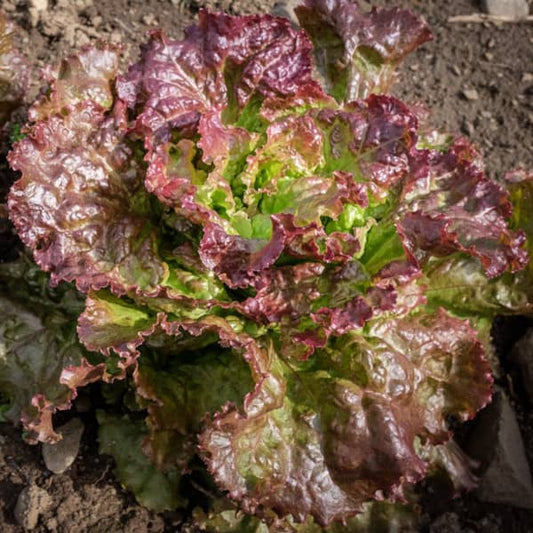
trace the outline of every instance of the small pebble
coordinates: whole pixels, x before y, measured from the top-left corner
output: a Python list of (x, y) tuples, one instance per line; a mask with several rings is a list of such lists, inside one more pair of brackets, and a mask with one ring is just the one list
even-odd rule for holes
[(75, 32), (75, 46), (77, 47), (81, 47), (89, 43), (90, 43), (90, 39), (86, 32), (81, 28), (77, 28)]
[(46, 467), (52, 472), (56, 474), (63, 474), (72, 464), (78, 454), (81, 439), (84, 429), (83, 423), (79, 418), (74, 418), (56, 430), (64, 437), (60, 441), (54, 444), (50, 444), (44, 443), (42, 447), (42, 454)]
[(457, 65), (453, 65), (451, 69), (454, 74), (458, 76), (461, 76), (461, 71)]
[(48, 0), (30, 0), (28, 8), (30, 23), (32, 27), (36, 27), (41, 19), (41, 14), (47, 11), (48, 7)]
[(152, 13), (145, 15), (142, 17), (142, 21), (145, 25), (150, 26), (158, 25), (157, 24), (157, 20), (156, 18)]
[(468, 120), (465, 119), (461, 127), (461, 131), (465, 134), (471, 137), (473, 136), (475, 132), (475, 128), (472, 122)]
[(463, 97), (470, 101), (475, 101), (479, 99), (479, 95), (476, 89), (464, 89), (460, 92), (463, 96)]
[(37, 11), (46, 11), (48, 8), (48, 0), (30, 0), (29, 3), (29, 7), (30, 9), (34, 9)]
[(522, 83), (529, 83), (533, 82), (533, 73), (528, 72), (524, 72), (526, 73), (523, 73), (521, 80)]
[(123, 36), (121, 32), (119, 31), (112, 31), (109, 38), (111, 42), (117, 44), (117, 43), (121, 43), (123, 40)]
[(494, 54), (493, 54), (489, 52), (485, 52), (484, 55), (485, 59), (488, 61), (492, 61), (494, 58)]
[(529, 13), (529, 8), (527, 0), (482, 0), (481, 6), (484, 12), (489, 14), (489, 15), (514, 19), (521, 19), (527, 17)]

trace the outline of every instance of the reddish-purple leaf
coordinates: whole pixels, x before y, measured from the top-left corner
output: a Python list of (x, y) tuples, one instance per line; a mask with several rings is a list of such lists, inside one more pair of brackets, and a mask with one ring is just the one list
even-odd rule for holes
[(283, 251), (284, 243), (284, 231), (280, 224), (273, 219), (272, 235), (269, 242), (260, 241), (255, 239), (247, 239), (234, 235), (228, 235), (221, 227), (214, 224), (208, 224), (204, 229), (204, 234), (199, 248), (200, 257), (205, 266), (216, 273), (224, 283), (233, 288), (239, 287), (243, 288), (256, 284), (256, 277), (269, 267), (273, 265)]
[(28, 90), (30, 71), (28, 63), (26, 59), (15, 47), (13, 41), (13, 35), (16, 29), (14, 25), (8, 21), (4, 13), (0, 10), (0, 124), (1, 128), (9, 118), (13, 110), (22, 104)]
[(57, 77), (50, 80), (50, 89), (35, 102), (29, 111), (29, 117), (32, 122), (60, 113), (66, 106), (74, 106), (89, 99), (105, 108), (110, 108), (113, 103), (113, 84), (117, 75), (121, 49), (120, 47), (112, 44), (100, 42), (95, 45), (87, 45), (79, 52), (62, 61)]
[(33, 249), (36, 262), (52, 275), (52, 281), (74, 281), (81, 291), (109, 287), (119, 295), (131, 291), (153, 291), (167, 274), (167, 267), (157, 255), (157, 239), (148, 219), (146, 193), (142, 186), (141, 167), (132, 156), (131, 148), (123, 138), (125, 133), (121, 116), (106, 116), (100, 106), (91, 102), (84, 102), (64, 116), (57, 115), (39, 122), (29, 130), (27, 136), (16, 144), (9, 157), (12, 167), (22, 172), (22, 177), (14, 184), (9, 197), (10, 215), (23, 242)]
[(408, 11), (397, 9), (374, 9), (368, 14), (360, 13), (356, 0), (306, 0), (302, 6), (298, 6), (295, 11), (302, 27), (307, 31), (314, 43), (317, 66), (324, 77), (328, 93), (341, 102), (364, 98), (372, 93), (387, 92), (395, 78), (395, 67), (404, 57), (421, 44), (431, 39), (431, 34), (425, 23)]
[(511, 205), (508, 194), (500, 185), (486, 177), (477, 164), (475, 153), (465, 141), (458, 141), (448, 152), (428, 151), (416, 151), (412, 153), (411, 174), (404, 187), (400, 204), (397, 228), (408, 254), (420, 265), (424, 265), (430, 256), (446, 256), (457, 250), (479, 258), (488, 277), (493, 278), (508, 270), (514, 271), (522, 269), (528, 262), (527, 254), (522, 246), (526, 240), (523, 232), (509, 230), (508, 219), (511, 213)]
[(162, 32), (153, 32), (149, 44), (143, 47), (141, 61), (130, 68), (128, 74), (120, 78), (117, 84), (118, 95), (131, 107), (142, 105), (142, 111), (137, 120), (139, 130), (146, 131), (164, 141), (169, 140), (169, 127), (181, 130), (196, 126), (203, 113), (224, 111), (229, 115), (237, 115), (255, 95), (266, 101), (282, 97), (292, 97), (309, 92), (320, 92), (319, 86), (311, 77), (311, 44), (304, 32), (293, 31), (288, 20), (266, 16), (235, 17), (201, 11), (199, 25), (188, 27), (184, 41), (169, 40)]

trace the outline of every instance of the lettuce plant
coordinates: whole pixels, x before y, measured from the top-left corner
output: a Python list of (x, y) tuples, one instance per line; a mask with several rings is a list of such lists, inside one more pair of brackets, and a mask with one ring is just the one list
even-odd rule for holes
[[(116, 456), (119, 475), (141, 501), (160, 509), (187, 505), (182, 476), (193, 471), (200, 455), (217, 487), (247, 513), (327, 525), (359, 514), (370, 501), (404, 501), (410, 486), (441, 467), (448, 470), (457, 488), (472, 486), (467, 459), (450, 440), (449, 420), (468, 420), (491, 399), (489, 325), (494, 314), (530, 312), (529, 269), (516, 276), (529, 263), (521, 224), (531, 226), (527, 208), (513, 212), (506, 185), (487, 178), (479, 152), (463, 138), (456, 139), (420, 126), (416, 110), (387, 94), (395, 77), (395, 68), (404, 56), (431, 37), (426, 24), (408, 12), (389, 8), (364, 14), (349, 0), (308, 0), (296, 10), (302, 29), (293, 29), (287, 20), (266, 15), (238, 17), (201, 11), (199, 24), (187, 29), (183, 40), (172, 40), (160, 31), (152, 32), (138, 62), (119, 75), (119, 48), (106, 44), (89, 47), (65, 60), (46, 94), (32, 106), (24, 138), (15, 145), (8, 160), (21, 175), (9, 194), (10, 216), (26, 246), (54, 284), (71, 281), (86, 298), (76, 326), (81, 345), (75, 362), (63, 363), (59, 382), (74, 395), (77, 388), (100, 379), (117, 387), (126, 379), (128, 416), (101, 415), (101, 449)], [(43, 392), (26, 422), (34, 439), (57, 440), (49, 413), (65, 405)], [(518, 171), (507, 177), (518, 203), (525, 197), (532, 179)]]

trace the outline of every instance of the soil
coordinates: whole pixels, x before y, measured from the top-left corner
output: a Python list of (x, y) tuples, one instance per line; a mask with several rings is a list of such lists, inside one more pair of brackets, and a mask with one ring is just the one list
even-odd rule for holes
[[(463, 0), (444, 2), (440, 0), (396, 1), (395, 4), (410, 8), (424, 16), (434, 31), (435, 40), (414, 53), (400, 70), (400, 78), (395, 93), (405, 101), (422, 103), (431, 110), (430, 123), (452, 133), (468, 135), (484, 154), (490, 176), (501, 177), (508, 170), (518, 167), (533, 168), (530, 149), (533, 120), (533, 25), (526, 23), (450, 23), (450, 16), (470, 14), (479, 11), (478, 2)], [(15, 521), (14, 508), (18, 496), (23, 488), (33, 483), (46, 490), (53, 500), (42, 512), (35, 532), (135, 532), (180, 531), (181, 517), (175, 513), (155, 514), (137, 505), (133, 497), (121, 488), (112, 475), (112, 459), (98, 455), (94, 420), (90, 412), (82, 414), (87, 427), (80, 452), (73, 466), (65, 474), (53, 475), (45, 469), (39, 447), (28, 446), (22, 441), (19, 429), (0, 423), (0, 530), (7, 533), (24, 531)], [(35, 70), (51, 63), (87, 43), (100, 38), (125, 44), (124, 62), (129, 64), (135, 57), (148, 29), (162, 27), (171, 37), (179, 37), (187, 25), (194, 21), (201, 7), (237, 14), (269, 12), (275, 3), (271, 0), (98, 0), (48, 0), (48, 8), (40, 12), (37, 8), (44, 1), (28, 0), (3, 0), (0, 5), (22, 29), (19, 39)], [(510, 505), (495, 505), (479, 502), (473, 494), (454, 501), (428, 497), (425, 509), (425, 529), (430, 531), (509, 532), (533, 531), (533, 513)], [(514, 382), (515, 371), (505, 358), (510, 344), (503, 337), (516, 340), (525, 327), (523, 321), (501, 326), (496, 330), (503, 371), (499, 383), (510, 395), (517, 413), (530, 463), (533, 464), (533, 416), (518, 384)], [(35, 81), (31, 91), (37, 95), (39, 82)], [(383, 0), (374, 4), (392, 4)]]

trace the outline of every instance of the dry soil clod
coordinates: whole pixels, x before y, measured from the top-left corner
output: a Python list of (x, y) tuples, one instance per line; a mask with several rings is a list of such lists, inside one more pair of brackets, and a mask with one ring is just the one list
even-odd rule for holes
[(37, 525), (40, 515), (45, 512), (51, 505), (51, 498), (47, 492), (43, 489), (34, 484), (30, 484), (23, 489), (19, 495), (14, 511), (15, 518), (18, 524), (26, 530), (33, 530)]

